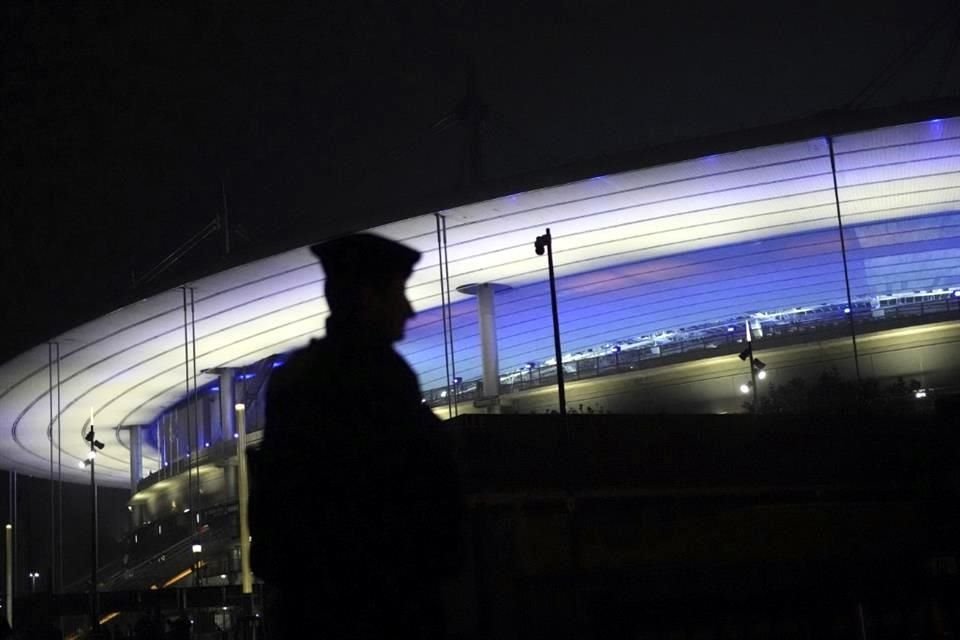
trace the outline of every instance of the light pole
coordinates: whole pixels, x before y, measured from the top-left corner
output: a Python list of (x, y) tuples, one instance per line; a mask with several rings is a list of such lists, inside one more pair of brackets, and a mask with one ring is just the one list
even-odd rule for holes
[(202, 545), (198, 543), (194, 543), (192, 546), (193, 562), (194, 584), (196, 586), (201, 586), (200, 569), (201, 564), (200, 559), (202, 551)]
[(758, 378), (762, 380), (767, 376), (765, 370), (766, 364), (760, 360), (754, 357), (751, 334), (748, 319), (746, 322), (746, 334), (747, 347), (739, 355), (740, 359), (749, 362), (751, 377), (751, 382), (747, 385), (741, 385), (741, 392), (748, 393), (752, 390), (753, 401), (751, 408), (751, 413), (757, 413), (758, 409), (758, 397), (757, 382)]
[(552, 236), (548, 227), (546, 233), (537, 237), (535, 243), (535, 251), (537, 255), (543, 255), (545, 248), (548, 256), (548, 269), (551, 297), (551, 302), (553, 322), (554, 340), (560, 415), (566, 415), (566, 409), (563, 366), (562, 359), (556, 290), (552, 249)]
[(98, 511), (97, 494), (95, 478), (95, 460), (97, 451), (104, 449), (104, 444), (95, 438), (93, 414), (91, 412), (90, 428), (84, 439), (90, 444), (90, 450), (83, 464), (89, 467), (90, 471), (91, 489), (91, 578), (90, 605), (90, 622), (91, 630), (95, 632), (99, 629), (99, 622), (97, 597), (98, 553)]
[(31, 593), (36, 593), (36, 581), (40, 576), (39, 572), (31, 571), (28, 575), (31, 581)]

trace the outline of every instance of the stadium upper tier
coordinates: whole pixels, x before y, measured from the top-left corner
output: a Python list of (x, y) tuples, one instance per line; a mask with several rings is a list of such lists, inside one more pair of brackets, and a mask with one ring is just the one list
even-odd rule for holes
[[(456, 290), (463, 285), (488, 282), (510, 286), (496, 298), (500, 368), (507, 372), (554, 356), (546, 257), (535, 255), (533, 241), (548, 226), (553, 234), (563, 348), (570, 353), (605, 343), (634, 340), (741, 317), (848, 301), (848, 291), (857, 313), (870, 313), (866, 301), (882, 295), (916, 291), (954, 291), (960, 283), (960, 118), (931, 120), (835, 136), (815, 138), (707, 156), (536, 189), (436, 212), (445, 216), (455, 374), (467, 381), (481, 377), (476, 299)], [(98, 457), (97, 472), (103, 483), (122, 487), (130, 482), (127, 427), (147, 424), (185, 396), (195, 369), (199, 386), (215, 379), (214, 369), (249, 365), (272, 354), (287, 352), (322, 334), (327, 310), (323, 294), (323, 272), (305, 246), (186, 283), (193, 295), (178, 288), (144, 299), (51, 339), (60, 345), (59, 392), (46, 343), (0, 366), (0, 466), (39, 476), (49, 474), (51, 452), (61, 451), (65, 480), (88, 481), (80, 464), (90, 448), (83, 437), (94, 413), (98, 437), (107, 445)], [(433, 212), (375, 228), (376, 232), (418, 248), (424, 255), (408, 283), (408, 296), (417, 312), (399, 349), (418, 372), (423, 389), (445, 386), (447, 373), (440, 303), (448, 288), (441, 286), (437, 219)], [(157, 468), (157, 450), (144, 446), (144, 471)]]

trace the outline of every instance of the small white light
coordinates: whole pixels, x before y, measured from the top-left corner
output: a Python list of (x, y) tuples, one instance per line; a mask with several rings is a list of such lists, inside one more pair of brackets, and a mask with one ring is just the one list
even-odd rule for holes
[(844, 310), (844, 314), (848, 314), (850, 313), (850, 309), (849, 307), (845, 307)]
[(192, 547), (192, 552), (195, 553), (201, 553), (202, 551), (202, 545), (200, 544), (193, 544)]
[(85, 459), (90, 461), (94, 460), (96, 456), (96, 452), (94, 451), (89, 451)]
[(245, 404), (243, 403), (236, 403), (234, 407), (236, 411), (245, 411)]
[[(221, 574), (220, 577), (222, 579), (227, 579), (227, 574)], [(224, 607), (225, 610), (228, 607)]]
[(925, 389), (918, 389), (915, 393), (915, 398), (918, 399), (922, 399), (927, 397), (927, 393)]
[(750, 388), (748, 384), (744, 383), (739, 386), (741, 393), (746, 394), (750, 392)]
[(759, 371), (757, 374), (758, 379), (762, 380), (766, 378), (768, 376), (767, 375), (766, 371)]

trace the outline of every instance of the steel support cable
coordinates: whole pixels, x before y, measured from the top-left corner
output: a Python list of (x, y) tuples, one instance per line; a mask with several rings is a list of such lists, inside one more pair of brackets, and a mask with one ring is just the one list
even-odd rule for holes
[[(452, 379), (454, 383), (454, 394), (457, 390), (455, 352), (452, 313), (452, 300), (450, 291), (449, 268), (446, 217), (441, 215), (442, 224), (443, 254), (445, 280), (447, 311), (447, 320), (450, 327), (446, 333), (449, 337), (450, 349), (450, 364)], [(455, 397), (453, 404), (454, 410), (454, 416), (458, 415), (458, 405)]]
[(54, 368), (53, 357), (53, 343), (48, 341), (48, 383), (49, 417), (48, 427), (49, 449), (49, 472), (50, 494), (50, 569), (51, 593), (55, 592), (53, 585), (56, 550), (56, 511), (54, 465), (54, 437), (53, 433), (54, 417), (53, 405), (54, 399), (53, 372)]
[(903, 66), (929, 45), (932, 40), (931, 35), (943, 26), (943, 20), (954, 7), (953, 1), (946, 3), (944, 9), (933, 18), (885, 69), (867, 83), (859, 93), (845, 105), (847, 109), (856, 109), (862, 107), (873, 95), (896, 75)]
[(206, 225), (200, 230), (163, 259), (163, 260), (134, 282), (134, 288), (141, 286), (153, 280), (165, 271), (171, 267), (198, 244), (212, 234), (220, 229), (220, 216), (216, 216)]
[(450, 392), (450, 360), (448, 336), (447, 332), (448, 328), (446, 318), (447, 310), (445, 290), (442, 231), (441, 226), (441, 214), (435, 213), (438, 254), (438, 265), (440, 273), (440, 283), (442, 326), (444, 347), (445, 377), (445, 384), (447, 392), (448, 417), (452, 417), (453, 413), (452, 404), (452, 400)]
[[(956, 55), (957, 50), (960, 45), (960, 8), (958, 8), (955, 19), (955, 26), (948, 40), (951, 43), (941, 63), (937, 81), (932, 92), (931, 96), (936, 98), (942, 88), (950, 67)], [(960, 89), (958, 86), (955, 90)]]
[(57, 499), (58, 547), (56, 572), (57, 585), (62, 591), (63, 585), (63, 495), (62, 452), (62, 428), (61, 419), (62, 415), (61, 392), (61, 370), (60, 365), (61, 361), (60, 344), (55, 342), (56, 362), (57, 415), (57, 457), (58, 461), (57, 484)]
[[(181, 287), (182, 293), (183, 317), (184, 355), (185, 387), (187, 406), (185, 411), (188, 448), (187, 452), (189, 456), (189, 444), (192, 432), (191, 425), (192, 420), (191, 409), (189, 405), (191, 393), (190, 378), (190, 365), (188, 309), (187, 286), (185, 285)], [(188, 482), (187, 501), (188, 507), (192, 507), (193, 485), (192, 468), (192, 464), (187, 464), (188, 478)]]
[[(194, 418), (194, 444), (196, 448), (195, 454), (190, 461), (196, 461), (195, 485), (196, 501), (196, 505), (195, 509), (199, 514), (200, 486), (200, 466), (199, 461), (201, 449), (200, 426), (197, 385), (196, 352), (196, 331), (195, 308), (195, 288), (190, 286), (191, 331), (192, 345), (192, 375), (193, 385), (191, 405), (193, 410)], [(195, 519), (199, 516), (191, 516)], [(195, 507), (192, 503), (190, 507)], [(200, 524), (197, 520), (196, 524)]]

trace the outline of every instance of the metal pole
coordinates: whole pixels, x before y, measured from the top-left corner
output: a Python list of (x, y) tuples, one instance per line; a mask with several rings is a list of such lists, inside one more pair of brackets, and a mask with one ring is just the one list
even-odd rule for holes
[(200, 494), (200, 454), (202, 450), (202, 442), (197, 388), (196, 339), (195, 304), (195, 288), (190, 286), (191, 331), (192, 347), (192, 398), (191, 402), (193, 414), (194, 434), (194, 442), (195, 452), (191, 459), (196, 465), (195, 481), (194, 486), (196, 504), (194, 505), (191, 497), (191, 504), (195, 512), (193, 516), (195, 525), (199, 528)]
[(8, 624), (12, 629), (14, 623), (13, 618), (13, 525), (8, 523), (5, 528), (6, 576), (6, 616)]
[[(448, 329), (446, 333), (449, 337), (450, 351), (450, 375), (456, 387), (456, 380), (455, 347), (453, 330), (452, 309), (452, 301), (449, 282), (449, 272), (448, 247), (446, 231), (446, 220), (445, 216), (441, 215), (442, 227), (443, 255), (446, 296)], [(458, 415), (458, 405), (455, 398), (453, 403), (454, 415)]]
[(53, 344), (48, 342), (48, 386), (49, 408), (49, 449), (50, 515), (50, 563), (51, 573), (55, 566), (56, 550), (56, 510), (54, 464), (54, 437), (53, 428), (54, 424), (53, 401), (54, 390), (53, 385)]
[(56, 342), (56, 351), (57, 401), (57, 463), (58, 467), (57, 490), (57, 529), (58, 545), (56, 557), (57, 563), (56, 583), (53, 582), (53, 576), (51, 576), (51, 591), (58, 592), (63, 589), (63, 495), (62, 449), (61, 444), (62, 440), (61, 417), (62, 413), (61, 406), (61, 390), (60, 349), (59, 342)]
[[(185, 390), (187, 405), (185, 408), (185, 412), (187, 423), (187, 454), (189, 457), (190, 451), (190, 443), (192, 431), (191, 425), (192, 419), (190, 400), (191, 395), (190, 380), (188, 319), (187, 302), (187, 288), (184, 284), (182, 290), (183, 322), (184, 348), (185, 382)], [(189, 458), (187, 467), (188, 475), (187, 506), (192, 512), (193, 488), (193, 483), (192, 464)]]
[(90, 452), (91, 508), (91, 583), (90, 610), (90, 624), (92, 630), (99, 629), (98, 600), (98, 521), (97, 512), (98, 508), (96, 483), (95, 478), (95, 461), (96, 453), (94, 424), (91, 419), (90, 432)]
[(858, 385), (861, 381), (854, 317), (848, 270), (845, 242), (839, 198), (834, 149), (832, 137), (827, 137), (830, 158), (837, 217), (846, 290), (848, 314), (850, 326), (856, 374)]
[(554, 264), (552, 252), (552, 237), (549, 228), (546, 228), (545, 241), (548, 258), (548, 269), (551, 299), (554, 339), (556, 366), (560, 412), (561, 415), (566, 415), (566, 408), (564, 378), (562, 359), (559, 322), (555, 280)]
[(235, 405), (238, 439), (237, 449), (238, 469), (238, 502), (239, 512), (242, 594), (253, 594), (253, 584), (250, 563), (250, 536), (248, 514), (248, 502), (249, 496), (246, 448), (246, 429), (245, 406), (242, 402)]
[(446, 384), (448, 411), (448, 418), (453, 418), (453, 409), (450, 386), (451, 379), (450, 368), (450, 360), (448, 334), (448, 327), (446, 318), (447, 314), (446, 293), (444, 273), (444, 260), (441, 222), (441, 218), (440, 214), (435, 214), (437, 234), (438, 256), (438, 264), (440, 272), (440, 283), (441, 305), (445, 362)]
[(753, 401), (751, 409), (751, 413), (757, 413), (758, 408), (756, 370), (752, 344), (752, 337), (750, 327), (750, 319), (745, 320), (747, 348), (749, 357), (748, 359), (751, 375), (751, 381)]

